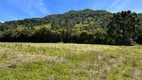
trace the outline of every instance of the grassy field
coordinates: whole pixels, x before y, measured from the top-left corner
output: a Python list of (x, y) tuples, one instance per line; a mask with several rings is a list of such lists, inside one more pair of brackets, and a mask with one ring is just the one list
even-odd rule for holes
[(0, 43), (0, 80), (142, 80), (142, 46), (117, 46), (99, 45), (79, 44), (68, 44), (58, 43), (54, 44), (50, 43)]

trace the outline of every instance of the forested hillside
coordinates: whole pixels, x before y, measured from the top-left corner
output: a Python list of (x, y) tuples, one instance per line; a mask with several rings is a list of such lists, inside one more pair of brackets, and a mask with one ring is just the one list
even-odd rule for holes
[(140, 44), (142, 43), (142, 14), (136, 13), (129, 11), (124, 11), (116, 13), (112, 13), (104, 10), (94, 10), (87, 9), (83, 10), (77, 11), (72, 10), (63, 14), (55, 14), (46, 16), (42, 18), (36, 18), (20, 20), (6, 22), (4, 23), (0, 23), (0, 41), (9, 42), (56, 42), (75, 43), (80, 43), (99, 44), (103, 44), (122, 45), (133, 45), (137, 43)]

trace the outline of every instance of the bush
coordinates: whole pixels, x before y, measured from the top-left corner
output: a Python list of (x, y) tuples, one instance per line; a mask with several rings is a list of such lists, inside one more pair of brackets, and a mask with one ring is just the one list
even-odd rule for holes
[(133, 46), (135, 43), (132, 38), (129, 38), (124, 41), (124, 45), (131, 46)]

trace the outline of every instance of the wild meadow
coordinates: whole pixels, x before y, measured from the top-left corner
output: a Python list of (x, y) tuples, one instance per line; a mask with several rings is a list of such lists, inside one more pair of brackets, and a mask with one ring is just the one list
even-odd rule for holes
[(0, 43), (0, 80), (142, 80), (142, 47), (141, 45), (133, 46), (117, 46), (101, 45), (81, 44), (74, 44), (54, 43)]

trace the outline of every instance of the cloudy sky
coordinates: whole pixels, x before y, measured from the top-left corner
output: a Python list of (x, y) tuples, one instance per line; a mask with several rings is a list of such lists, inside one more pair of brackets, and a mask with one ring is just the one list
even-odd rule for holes
[(118, 12), (124, 10), (131, 10), (135, 12), (142, 13), (142, 8), (141, 3), (142, 5), (142, 0), (0, 0), (0, 22), (2, 22), (11, 20), (15, 20), (27, 18), (38, 17), (43, 17), (50, 14), (58, 14), (66, 12), (70, 10), (80, 10), (88, 8), (91, 9), (96, 10), (101, 9), (106, 10), (112, 12)]

